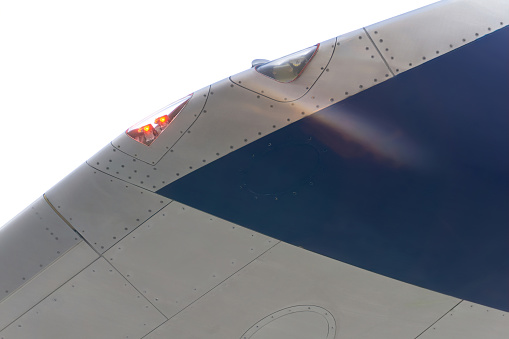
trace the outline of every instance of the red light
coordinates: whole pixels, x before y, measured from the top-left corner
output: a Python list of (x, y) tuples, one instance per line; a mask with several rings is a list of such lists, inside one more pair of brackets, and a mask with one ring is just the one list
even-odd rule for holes
[(150, 132), (152, 129), (153, 128), (151, 124), (149, 124), (144, 126), (139, 129), (138, 130), (139, 133)]
[(162, 115), (164, 116), (161, 116), (155, 119), (154, 123), (158, 125), (165, 125), (168, 121), (168, 116), (166, 115)]
[(158, 111), (134, 125), (126, 131), (126, 134), (136, 141), (148, 146), (150, 146), (154, 140), (158, 138), (161, 133), (169, 126), (176, 117), (185, 107), (192, 97), (192, 94), (191, 94), (169, 105)]

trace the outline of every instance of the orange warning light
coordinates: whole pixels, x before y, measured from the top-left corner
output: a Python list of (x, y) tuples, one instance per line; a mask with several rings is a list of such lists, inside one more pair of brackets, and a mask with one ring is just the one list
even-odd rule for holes
[(126, 134), (135, 140), (147, 146), (150, 146), (154, 140), (158, 138), (159, 136), (177, 116), (184, 108), (191, 99), (193, 94), (187, 96), (167, 106), (144, 119), (134, 125), (126, 131)]
[(153, 125), (149, 124), (147, 125), (146, 125), (138, 129), (138, 133), (149, 132), (151, 131), (153, 127), (151, 126)]
[(165, 123), (167, 119), (166, 116), (163, 116), (161, 117), (157, 119), (156, 118), (156, 123)]

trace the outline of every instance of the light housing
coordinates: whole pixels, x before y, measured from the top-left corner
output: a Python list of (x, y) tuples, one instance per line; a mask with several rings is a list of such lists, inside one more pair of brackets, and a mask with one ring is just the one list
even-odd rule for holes
[(190, 94), (185, 97), (157, 111), (126, 130), (126, 134), (135, 140), (149, 147), (170, 124), (184, 108), (193, 96), (193, 94)]
[(297, 79), (304, 71), (307, 66), (318, 50), (320, 44), (308, 48), (261, 65), (255, 66), (256, 71), (272, 79), (282, 83), (289, 83)]

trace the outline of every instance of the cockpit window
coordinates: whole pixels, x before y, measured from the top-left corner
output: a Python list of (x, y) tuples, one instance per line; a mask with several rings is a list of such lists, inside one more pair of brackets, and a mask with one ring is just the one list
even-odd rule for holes
[(157, 111), (131, 127), (125, 133), (135, 140), (145, 145), (150, 146), (158, 137), (169, 125), (183, 109), (187, 105), (193, 94), (191, 94), (183, 98)]
[(277, 81), (283, 83), (288, 83), (297, 79), (302, 73), (307, 65), (316, 53), (320, 44), (316, 45), (308, 48), (284, 57), (259, 66), (255, 67), (256, 71)]

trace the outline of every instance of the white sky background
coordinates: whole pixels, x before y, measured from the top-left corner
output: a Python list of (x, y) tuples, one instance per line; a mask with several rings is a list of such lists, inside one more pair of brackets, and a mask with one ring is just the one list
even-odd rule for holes
[(0, 0), (0, 52), (1, 182), (0, 227), (126, 129), (147, 115), (188, 94), (250, 67), (253, 58), (275, 59), (339, 35), (423, 6), (436, 1), (430, 0), (387, 0), (243, 1), (173, 1), (89, 0), (85, 1), (33, 0)]

